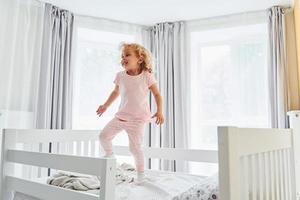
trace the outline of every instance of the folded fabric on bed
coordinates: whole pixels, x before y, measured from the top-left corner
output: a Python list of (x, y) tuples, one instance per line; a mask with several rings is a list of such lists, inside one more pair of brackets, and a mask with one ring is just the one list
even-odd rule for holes
[(63, 172), (57, 172), (59, 173), (52, 176), (52, 177), (47, 180), (47, 184), (53, 185), (69, 189), (76, 190), (85, 191), (89, 190), (98, 189), (100, 188), (99, 180), (95, 177), (90, 177), (78, 176), (71, 174), (70, 174)]
[[(58, 171), (58, 173), (57, 173), (52, 176), (48, 178), (47, 183), (48, 184), (69, 189), (83, 191), (93, 190), (100, 189), (100, 180), (99, 182), (100, 177), (93, 176), (82, 174), (72, 172), (62, 171)], [(124, 182), (133, 182), (133, 177), (125, 174), (125, 171), (134, 171), (134, 167), (128, 164), (124, 163), (120, 165), (117, 165), (116, 170), (116, 184), (118, 184)]]

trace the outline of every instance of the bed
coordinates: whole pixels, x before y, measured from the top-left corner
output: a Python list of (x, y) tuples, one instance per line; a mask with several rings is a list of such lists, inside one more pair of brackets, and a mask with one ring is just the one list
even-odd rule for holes
[[(144, 182), (142, 185), (137, 185), (133, 182), (124, 182), (116, 185), (115, 190), (115, 199), (130, 200), (136, 199), (151, 200), (161, 200), (172, 199), (176, 200), (183, 199), (195, 199), (217, 199), (214, 195), (215, 189), (214, 191), (213, 186), (217, 185), (217, 176), (208, 178), (204, 177), (181, 173), (166, 172), (162, 171), (150, 170), (152, 171), (147, 172), (148, 176), (155, 180), (153, 180)], [(13, 200), (36, 200), (38, 199), (23, 193), (15, 192)], [(99, 188), (94, 190), (89, 190), (83, 192), (87, 194), (99, 195)], [(36, 179), (35, 181), (45, 184), (46, 181), (44, 177), (43, 179)], [(135, 176), (132, 173), (131, 177)]]
[[(61, 130), (28, 130), (6, 129), (2, 130), (2, 146), (1, 167), (0, 171), (2, 175), (0, 193), (3, 200), (34, 200), (38, 199), (53, 200), (111, 200), (128, 199), (129, 194), (138, 195), (129, 199), (134, 200), (143, 198), (145, 200), (155, 199), (192, 200), (208, 198), (212, 199), (216, 198), (224, 200), (252, 200), (263, 199), (292, 200), (299, 199), (300, 189), (299, 181), (300, 129), (300, 111), (289, 112), (291, 129), (271, 129), (224, 127), (218, 127), (218, 151), (182, 149), (154, 148), (144, 148), (145, 156), (149, 158), (159, 158), (173, 160), (185, 160), (198, 162), (219, 163), (219, 174), (212, 177), (203, 177), (180, 173), (175, 173), (159, 171), (150, 171), (157, 180), (145, 186), (136, 186), (131, 183), (127, 183), (120, 188), (115, 179), (118, 168), (115, 159), (99, 157), (98, 138), (99, 131)], [(44, 183), (48, 173), (47, 168), (77, 173), (100, 177), (100, 190), (96, 193), (77, 191), (51, 185)], [(115, 147), (115, 154), (130, 155), (127, 147)], [(167, 183), (157, 177), (173, 177), (174, 179)], [(209, 193), (216, 190), (216, 185), (218, 189), (218, 195), (213, 197)], [(52, 153), (47, 153), (49, 142), (51, 142)], [(208, 188), (213, 185), (213, 189), (206, 191), (202, 188)], [(177, 182), (184, 185), (176, 187)], [(18, 174), (21, 165), (22, 172)], [(169, 185), (175, 187), (165, 188)], [(155, 194), (162, 194), (156, 197)], [(137, 196), (140, 194), (145, 196)]]

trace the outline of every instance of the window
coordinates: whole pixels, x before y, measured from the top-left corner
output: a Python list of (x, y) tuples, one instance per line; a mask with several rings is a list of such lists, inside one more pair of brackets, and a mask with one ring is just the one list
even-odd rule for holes
[[(191, 98), (191, 139), (190, 148), (197, 149), (206, 149), (217, 150), (217, 126), (261, 127), (270, 127), (270, 120), (268, 102), (267, 56), (267, 23), (256, 24), (198, 31), (194, 31), (190, 33), (190, 44), (191, 80), (192, 88), (198, 88), (193, 90)], [(190, 166), (192, 172), (199, 173), (203, 173), (208, 171), (212, 172), (217, 170), (217, 165), (203, 166), (192, 163)]]
[[(120, 101), (119, 97), (100, 118), (96, 115), (96, 111), (99, 105), (103, 104), (107, 99), (114, 87), (113, 81), (117, 72), (123, 70), (120, 64), (121, 54), (119, 47), (121, 42), (134, 42), (137, 36), (133, 33), (132, 34), (127, 32), (104, 30), (82, 26), (76, 27), (75, 39), (75, 54), (73, 62), (75, 66), (73, 90), (73, 112), (72, 127), (73, 129), (98, 130), (102, 129), (114, 116), (118, 108)], [(128, 142), (127, 134), (120, 133), (114, 140), (112, 144), (127, 146)], [(131, 158), (122, 160), (128, 162), (134, 162)]]
[(117, 72), (122, 69), (119, 63), (120, 59), (120, 53), (119, 46), (122, 41), (133, 41), (134, 37), (133, 35), (122, 34), (82, 28), (78, 28), (76, 60), (76, 70), (74, 78), (75, 82), (74, 87), (73, 116), (73, 129), (98, 129), (103, 128), (106, 124), (114, 115), (117, 110), (120, 99), (118, 98), (100, 118), (96, 115), (96, 111), (99, 105), (105, 102), (114, 87), (113, 81)]

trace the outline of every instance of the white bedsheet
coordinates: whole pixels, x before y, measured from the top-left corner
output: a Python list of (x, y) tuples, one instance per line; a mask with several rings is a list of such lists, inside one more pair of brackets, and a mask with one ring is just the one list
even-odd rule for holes
[[(211, 193), (211, 189), (217, 185), (216, 178), (209, 178), (198, 176), (181, 173), (177, 173), (160, 171), (155, 171), (149, 170), (145, 172), (151, 180), (146, 181), (141, 185), (137, 185), (134, 183), (121, 183), (116, 186), (116, 200), (179, 200), (201, 200), (203, 199), (208, 200), (213, 199), (209, 193)], [(24, 194), (16, 193), (14, 199), (15, 200), (40, 200), (38, 199)], [(46, 184), (46, 178), (41, 178), (34, 181), (40, 182)], [(90, 190), (86, 192), (95, 194), (99, 194), (99, 190)], [(135, 172), (128, 172), (128, 176), (135, 176)]]

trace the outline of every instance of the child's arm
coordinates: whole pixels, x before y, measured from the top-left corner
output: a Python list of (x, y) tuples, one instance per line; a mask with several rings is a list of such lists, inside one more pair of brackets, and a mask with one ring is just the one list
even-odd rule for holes
[(164, 118), (162, 112), (162, 98), (160, 94), (156, 84), (154, 84), (149, 87), (149, 88), (153, 95), (155, 99), (157, 107), (157, 111), (153, 117), (152, 115), (152, 119), (154, 117), (158, 118), (156, 120), (156, 124), (162, 124), (164, 122)]
[(115, 87), (113, 91), (111, 93), (106, 102), (102, 105), (100, 105), (96, 112), (97, 114), (97, 115), (101, 116), (106, 110), (114, 101), (119, 95), (120, 94), (119, 90), (119, 86), (117, 85), (115, 85)]

